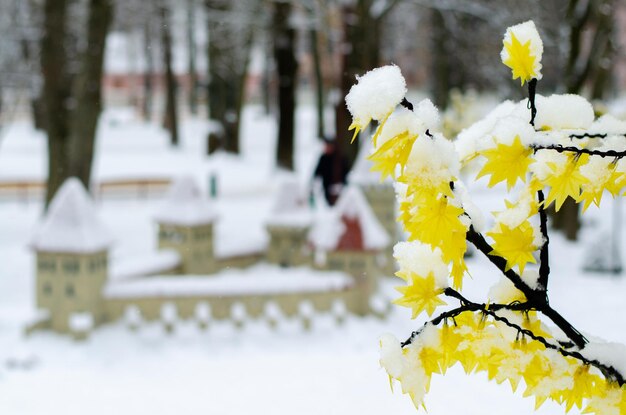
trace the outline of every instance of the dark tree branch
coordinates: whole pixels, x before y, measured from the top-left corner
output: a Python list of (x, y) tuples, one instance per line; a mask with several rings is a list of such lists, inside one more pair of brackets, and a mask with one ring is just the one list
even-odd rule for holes
[(619, 159), (620, 158), (626, 157), (626, 151), (606, 150), (593, 150), (584, 148), (580, 148), (573, 146), (551, 145), (544, 146), (540, 145), (531, 145), (530, 147), (535, 153), (540, 150), (552, 150), (556, 151), (560, 153), (566, 152), (570, 152), (574, 153), (578, 155), (586, 154), (594, 156), (599, 156), (603, 158), (608, 157)]
[(550, 270), (549, 263), (549, 239), (547, 227), (547, 215), (545, 209), (544, 202), (545, 198), (542, 189), (537, 192), (538, 197), (540, 224), (540, 230), (544, 239), (540, 254), (540, 262), (539, 277), (538, 281), (540, 288), (547, 292), (548, 288), (548, 282)]
[(452, 319), (465, 312), (480, 312), (484, 315), (492, 317), (496, 321), (500, 322), (511, 328), (515, 329), (520, 334), (540, 343), (545, 347), (559, 352), (561, 355), (574, 358), (586, 365), (590, 365), (599, 369), (608, 380), (616, 382), (621, 386), (625, 383), (623, 375), (616, 369), (612, 366), (602, 363), (597, 360), (591, 360), (585, 357), (579, 352), (574, 350), (570, 350), (562, 343), (553, 343), (544, 337), (537, 334), (516, 324), (511, 322), (505, 317), (498, 315), (497, 311), (504, 309), (520, 311), (529, 311), (535, 308), (529, 303), (495, 304), (482, 304), (474, 303), (468, 300), (459, 293), (451, 288), (447, 288), (443, 293), (449, 296), (460, 300), (462, 305), (454, 309), (442, 313), (432, 320), (424, 324), (420, 330), (413, 332), (409, 338), (401, 343), (401, 347), (405, 347), (410, 344), (421, 332), (426, 326), (431, 325), (437, 326), (442, 322)]

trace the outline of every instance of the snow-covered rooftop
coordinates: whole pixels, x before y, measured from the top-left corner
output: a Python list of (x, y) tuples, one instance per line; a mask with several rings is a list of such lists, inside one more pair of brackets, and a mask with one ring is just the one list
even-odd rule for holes
[(77, 178), (68, 178), (58, 190), (51, 203), (43, 220), (36, 229), (31, 244), (36, 251), (82, 253), (89, 253), (107, 249), (111, 242), (109, 234), (97, 216), (95, 207), (85, 188)]
[(319, 249), (329, 251), (337, 249), (342, 237), (347, 229), (344, 223), (343, 219), (357, 220), (361, 228), (362, 243), (365, 250), (373, 250), (382, 249), (388, 246), (390, 242), (389, 236), (374, 214), (362, 192), (356, 186), (348, 186), (343, 191), (336, 204), (330, 210), (320, 212), (316, 219), (309, 235), (309, 240)]
[(155, 216), (156, 222), (187, 226), (197, 226), (212, 223), (216, 218), (216, 212), (207, 199), (202, 194), (195, 180), (190, 176), (182, 176), (175, 180), (172, 184), (167, 194), (165, 202)]
[(304, 228), (310, 225), (312, 220), (312, 210), (308, 202), (308, 196), (306, 191), (296, 177), (290, 177), (282, 182), (279, 187), (269, 216), (266, 221), (266, 225)]
[(104, 296), (110, 298), (165, 297), (229, 296), (252, 295), (285, 294), (304, 292), (318, 292), (343, 290), (349, 288), (353, 283), (353, 279), (345, 273), (331, 271), (316, 271), (309, 268), (291, 268), (287, 269), (266, 264), (260, 264), (244, 270), (226, 270), (210, 276), (178, 276), (174, 277), (162, 276), (131, 280), (123, 282), (109, 282), (105, 289)]
[(112, 261), (109, 276), (109, 280), (121, 280), (138, 277), (163, 273), (172, 270), (181, 264), (181, 258), (179, 253), (172, 249), (165, 249), (138, 256), (137, 255), (121, 260), (116, 260)]

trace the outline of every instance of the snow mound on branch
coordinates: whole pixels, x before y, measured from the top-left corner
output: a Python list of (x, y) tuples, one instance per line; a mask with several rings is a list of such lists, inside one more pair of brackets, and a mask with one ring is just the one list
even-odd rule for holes
[(205, 197), (201, 193), (196, 181), (190, 176), (181, 176), (171, 186), (166, 197), (166, 200), (159, 211), (155, 216), (156, 222), (185, 226), (195, 226), (209, 224), (213, 222), (216, 218), (216, 212)]
[(535, 122), (536, 128), (547, 130), (574, 129), (586, 129), (590, 128), (594, 120), (594, 111), (592, 105), (585, 99), (579, 95), (567, 94), (560, 95), (556, 94), (548, 97), (544, 97), (539, 95), (536, 98), (537, 116)]
[(347, 107), (353, 118), (355, 123), (362, 128), (366, 126), (371, 119), (380, 121), (393, 111), (396, 106), (400, 103), (406, 94), (407, 90), (405, 80), (401, 73), (400, 69), (395, 65), (390, 65), (377, 68), (372, 70), (360, 77), (357, 76), (357, 84), (353, 85), (350, 90), (345, 99)]
[(599, 361), (609, 366), (611, 366), (623, 375), (626, 374), (626, 345), (619, 343), (607, 342), (597, 339), (592, 339), (594, 340), (587, 344), (581, 352), (587, 359)]
[(66, 180), (57, 192), (50, 205), (47, 213), (43, 221), (36, 230), (31, 245), (36, 251), (80, 253), (90, 253), (107, 249), (111, 242), (109, 234), (97, 216), (95, 207), (85, 188), (77, 178), (73, 177)]
[(424, 124), (427, 129), (436, 131), (440, 129), (441, 119), (437, 107), (428, 99), (423, 99), (418, 105), (415, 111), (418, 117)]

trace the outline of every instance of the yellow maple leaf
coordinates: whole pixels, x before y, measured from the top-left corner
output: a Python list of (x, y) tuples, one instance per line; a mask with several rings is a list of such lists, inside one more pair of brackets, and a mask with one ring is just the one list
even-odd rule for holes
[(581, 186), (588, 182), (588, 179), (581, 174), (578, 168), (586, 163), (590, 157), (586, 154), (577, 157), (569, 153), (564, 167), (552, 162), (546, 164), (551, 169), (553, 174), (548, 177), (545, 181), (546, 185), (550, 186), (550, 191), (546, 197), (544, 207), (548, 207), (553, 202), (555, 202), (555, 208), (558, 212), (568, 196), (575, 200), (579, 199)]
[(502, 62), (512, 70), (512, 78), (514, 80), (519, 78), (522, 86), (527, 82), (536, 77), (537, 77), (536, 63), (536, 56), (531, 54), (530, 45), (530, 39), (523, 44), (519, 41), (513, 32), (511, 32), (511, 41), (507, 43), (506, 38), (503, 42), (504, 48), (508, 57)]
[(431, 272), (425, 278), (413, 273), (410, 276), (410, 285), (398, 287), (395, 289), (400, 292), (403, 296), (393, 301), (395, 304), (406, 307), (411, 308), (412, 312), (412, 319), (416, 318), (424, 310), (430, 317), (439, 305), (445, 305), (445, 302), (438, 297), (443, 293), (444, 289), (436, 286), (433, 273)]
[(507, 271), (515, 265), (519, 267), (519, 273), (522, 274), (527, 263), (536, 263), (533, 253), (539, 248), (534, 245), (534, 230), (527, 220), (516, 227), (511, 228), (501, 223), (498, 231), (493, 231), (486, 234), (494, 240), (492, 255), (496, 255), (506, 259), (506, 269)]
[(388, 176), (393, 176), (398, 163), (403, 169), (406, 164), (414, 142), (418, 136), (411, 135), (406, 131), (390, 139), (383, 144), (372, 154), (367, 158), (374, 163), (371, 169), (373, 171), (379, 171), (381, 174), (381, 180), (383, 180)]
[(441, 374), (442, 372), (440, 365), (440, 362), (443, 357), (443, 353), (435, 348), (427, 347), (423, 347), (420, 352), (419, 356), (423, 367), (427, 377), (431, 377), (433, 373), (434, 374)]
[(480, 172), (478, 174), (477, 179), (489, 174), (491, 175), (488, 186), (492, 187), (496, 184), (506, 180), (509, 191), (514, 186), (518, 179), (526, 182), (526, 175), (529, 166), (533, 161), (531, 157), (533, 151), (522, 144), (519, 136), (516, 136), (512, 144), (499, 144), (494, 148), (480, 152), (487, 160)]

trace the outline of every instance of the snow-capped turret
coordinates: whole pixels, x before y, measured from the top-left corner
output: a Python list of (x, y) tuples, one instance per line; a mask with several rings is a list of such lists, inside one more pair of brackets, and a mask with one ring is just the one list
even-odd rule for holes
[(195, 226), (208, 224), (213, 222), (216, 218), (216, 214), (215, 210), (207, 199), (202, 194), (195, 180), (190, 176), (182, 176), (173, 182), (166, 196), (165, 202), (155, 216), (156, 222), (184, 226)]
[(36, 251), (64, 253), (86, 253), (106, 250), (111, 244), (110, 236), (96, 214), (96, 209), (84, 186), (77, 178), (69, 178), (59, 189), (53, 199), (43, 220), (36, 230), (31, 245)]

